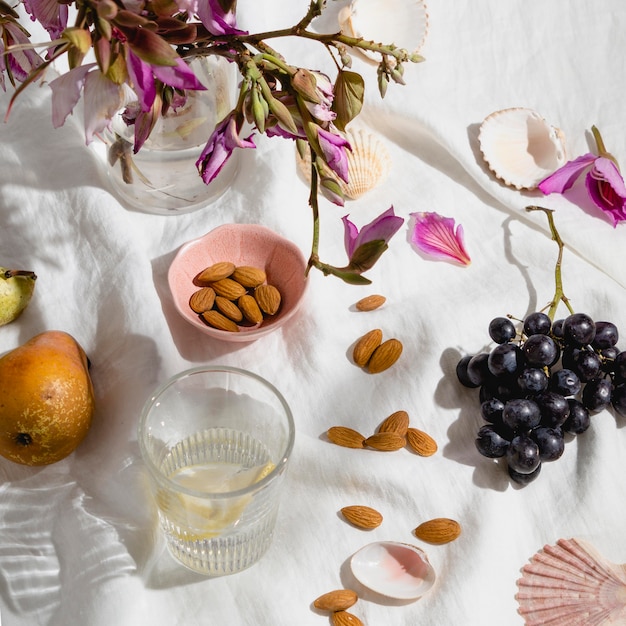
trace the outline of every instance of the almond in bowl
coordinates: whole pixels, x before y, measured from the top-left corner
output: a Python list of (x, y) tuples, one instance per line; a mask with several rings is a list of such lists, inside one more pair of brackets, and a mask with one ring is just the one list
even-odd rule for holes
[[(214, 338), (226, 341), (249, 342), (266, 335), (290, 320), (298, 311), (307, 287), (306, 260), (298, 246), (266, 227), (252, 224), (231, 224), (218, 227), (201, 237), (184, 244), (177, 253), (169, 269), (168, 281), (176, 309), (185, 320), (202, 332)], [(210, 307), (203, 312), (200, 302), (210, 303)], [(212, 290), (216, 295), (212, 302), (206, 290)], [(240, 318), (235, 310), (242, 312)]]

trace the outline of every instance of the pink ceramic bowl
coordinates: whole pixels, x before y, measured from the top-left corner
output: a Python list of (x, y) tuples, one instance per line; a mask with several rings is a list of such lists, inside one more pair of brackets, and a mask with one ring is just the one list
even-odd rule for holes
[[(168, 281), (176, 308), (183, 318), (200, 331), (214, 338), (227, 341), (245, 342), (254, 340), (266, 335), (282, 325), (294, 316), (302, 300), (307, 284), (305, 275), (306, 261), (301, 251), (293, 243), (264, 226), (249, 224), (231, 224), (218, 227), (201, 237), (184, 244), (179, 250), (169, 269)], [(194, 277), (205, 268), (220, 261), (229, 261), (238, 266), (244, 265), (261, 268), (266, 272), (267, 282), (277, 287), (281, 294), (282, 302), (277, 314), (265, 318), (263, 322), (255, 326), (240, 326), (240, 332), (233, 332), (216, 329), (208, 325), (189, 306), (190, 296), (199, 288), (193, 282)]]

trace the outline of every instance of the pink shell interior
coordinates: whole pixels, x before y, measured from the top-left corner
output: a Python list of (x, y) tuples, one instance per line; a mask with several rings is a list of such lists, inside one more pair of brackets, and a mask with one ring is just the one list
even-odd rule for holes
[[(177, 311), (191, 324), (206, 334), (222, 340), (243, 342), (257, 339), (282, 325), (296, 313), (306, 289), (306, 260), (296, 245), (266, 227), (252, 224), (231, 224), (218, 227), (201, 237), (184, 244), (179, 250), (168, 271), (168, 281)], [(249, 265), (263, 269), (267, 275), (267, 282), (276, 286), (281, 293), (282, 301), (280, 311), (274, 316), (269, 316), (258, 326), (242, 327), (240, 332), (231, 332), (215, 329), (205, 324), (189, 306), (189, 297), (199, 288), (193, 284), (193, 279), (200, 271), (218, 261), (229, 261), (237, 265)]]

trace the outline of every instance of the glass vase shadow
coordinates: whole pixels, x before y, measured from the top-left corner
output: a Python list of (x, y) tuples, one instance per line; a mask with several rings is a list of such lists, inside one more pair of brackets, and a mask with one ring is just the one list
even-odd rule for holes
[(215, 127), (233, 109), (236, 90), (237, 71), (233, 65), (221, 57), (210, 56), (195, 58), (190, 64), (198, 78), (207, 87), (206, 91), (188, 91), (185, 105), (176, 109), (171, 108), (166, 115), (159, 118), (151, 134), (137, 154), (133, 154), (134, 127), (125, 125), (120, 110), (113, 119), (110, 130), (104, 133), (106, 145), (106, 163), (109, 179), (115, 194), (123, 205), (142, 212), (166, 215), (187, 213), (207, 206), (223, 195), (235, 178), (239, 166), (238, 151), (234, 152), (217, 177), (208, 186), (201, 178), (195, 164)]

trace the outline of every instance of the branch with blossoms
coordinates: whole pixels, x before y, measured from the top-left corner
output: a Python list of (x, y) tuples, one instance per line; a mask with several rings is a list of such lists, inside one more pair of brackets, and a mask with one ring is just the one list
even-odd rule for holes
[[(124, 106), (123, 120), (134, 127), (133, 153), (139, 152), (162, 115), (185, 104), (187, 92), (206, 89), (189, 66), (189, 61), (199, 56), (218, 55), (237, 65), (241, 80), (236, 104), (211, 134), (195, 165), (206, 185), (215, 180), (236, 149), (255, 148), (254, 132), (294, 140), (302, 155), (306, 151), (311, 161), (311, 190), (309, 201), (313, 214), (312, 248), (308, 266), (353, 284), (371, 282), (361, 274), (371, 268), (387, 248), (389, 239), (403, 223), (390, 208), (360, 232), (344, 217), (348, 264), (338, 268), (319, 260), (319, 195), (342, 207), (345, 200), (337, 179), (348, 181), (347, 151), (352, 149), (344, 134), (347, 126), (362, 110), (365, 86), (362, 76), (351, 69), (353, 49), (379, 54), (377, 81), (380, 96), (384, 97), (389, 83), (404, 84), (404, 64), (422, 61), (422, 57), (400, 48), (340, 33), (322, 34), (310, 30), (311, 22), (323, 12), (327, 0), (311, 0), (306, 15), (291, 28), (252, 34), (237, 28), (236, 0), (142, 0), (128, 4), (120, 0), (21, 0), (32, 20), (40, 23), (52, 39), (46, 44), (31, 44), (29, 32), (20, 23), (18, 13), (4, 0), (0, 0), (0, 86), (6, 90), (5, 77), (15, 88), (6, 117), (25, 87), (44, 78), (48, 66), (65, 57), (69, 70), (49, 82), (52, 93), (52, 120), (54, 127), (62, 126), (81, 98), (84, 102), (85, 134), (87, 144), (108, 128), (114, 115)], [(288, 36), (319, 42), (332, 58), (337, 72), (334, 80), (318, 71), (292, 65), (273, 47), (273, 42)], [(128, 104), (124, 87), (131, 87), (137, 101)], [(119, 146), (109, 147), (109, 159), (115, 163)], [(73, 25), (68, 24), (69, 6), (76, 10)]]

